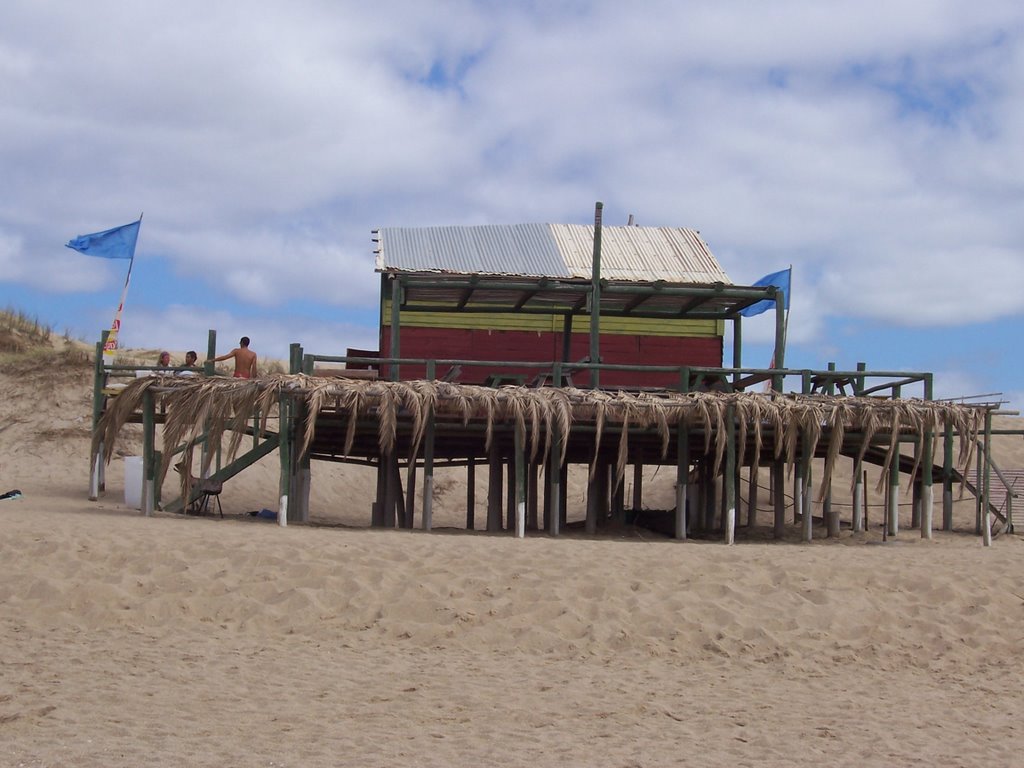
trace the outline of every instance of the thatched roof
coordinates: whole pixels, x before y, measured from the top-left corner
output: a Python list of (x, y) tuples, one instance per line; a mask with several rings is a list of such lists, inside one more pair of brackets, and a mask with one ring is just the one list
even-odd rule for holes
[[(513, 426), (534, 459), (551, 451), (553, 434), (568, 435), (576, 422), (595, 426), (594, 461), (603, 439), (613, 431), (619, 434), (617, 477), (623, 476), (631, 431), (654, 429), (660, 437), (663, 457), (668, 453), (672, 431), (680, 425), (704, 436), (704, 454), (714, 456), (714, 472), (719, 472), (727, 446), (727, 423), (735, 418), (738, 461), (742, 465), (749, 441), (758, 455), (768, 438), (773, 441), (774, 455), (791, 465), (799, 459), (803, 444), (812, 456), (823, 438), (828, 440), (822, 495), (847, 433), (861, 433), (860, 458), (874, 444), (887, 450), (883, 471), (897, 455), (901, 438), (916, 437), (918, 462), (924, 454), (925, 440), (938, 436), (949, 424), (959, 437), (958, 467), (968, 467), (983, 419), (983, 408), (941, 401), (768, 393), (671, 392), (637, 393), (561, 388), (487, 387), (423, 380), (395, 382), (315, 377), (298, 374), (247, 380), (216, 377), (153, 377), (132, 381), (113, 402), (94, 434), (93, 453), (103, 441), (106, 461), (112, 459), (117, 432), (141, 406), (145, 393), (151, 390), (165, 412), (164, 446), (191, 445), (205, 433), (213, 446), (229, 431), (227, 454), (234, 457), (249, 426), (258, 418), (261, 431), (284, 399), (297, 403), (308, 416), (297, 446), (299, 456), (308, 450), (315, 434), (316, 415), (327, 409), (350, 415), (342, 455), (351, 452), (358, 419), (375, 419), (381, 455), (393, 452), (400, 419), (412, 424), (411, 455), (417, 455), (431, 413), (437, 420), (482, 421), (486, 424), (485, 442), (489, 447), (496, 424)], [(185, 470), (191, 467), (191, 450), (185, 450)], [(565, 460), (565, 440), (560, 459)]]

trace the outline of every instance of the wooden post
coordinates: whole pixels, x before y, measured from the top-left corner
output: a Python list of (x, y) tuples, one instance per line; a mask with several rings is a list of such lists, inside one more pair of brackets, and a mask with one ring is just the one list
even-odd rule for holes
[(561, 526), (561, 476), (560, 457), (563, 437), (559, 433), (557, 426), (552, 422), (552, 435), (551, 446), (548, 458), (549, 463), (546, 474), (546, 480), (548, 500), (545, 509), (547, 517), (549, 535), (555, 536), (559, 535)]
[(793, 470), (793, 520), (794, 524), (799, 524), (802, 519), (803, 509), (804, 473), (804, 459), (802, 454), (795, 462)]
[(854, 474), (855, 480), (853, 494), (852, 527), (854, 532), (861, 532), (865, 530), (865, 487), (866, 481), (861, 461), (854, 459)]
[(758, 501), (759, 490), (758, 483), (758, 460), (755, 456), (749, 469), (748, 484), (748, 508), (747, 523), (748, 527), (753, 528), (757, 525)]
[(983, 484), (978, 486), (984, 490), (982, 502), (984, 513), (983, 545), (987, 547), (991, 546), (992, 541), (991, 520), (991, 509), (990, 481), (991, 471), (990, 466), (991, 426), (992, 418), (990, 409), (986, 409), (984, 425), (984, 475)]
[(690, 458), (689, 451), (689, 438), (687, 425), (681, 420), (677, 426), (677, 467), (676, 490), (676, 502), (674, 528), (674, 535), (676, 539), (684, 541), (687, 537), (687, 506), (689, 471)]
[[(595, 207), (594, 238), (592, 264), (589, 352), (589, 362), (592, 367), (600, 362), (600, 315), (601, 293), (601, 259), (602, 237), (602, 216), (603, 202), (596, 202)], [(590, 386), (594, 389), (598, 389), (600, 372), (598, 368), (590, 367)]]
[(723, 526), (725, 530), (725, 545), (734, 545), (735, 535), (736, 511), (736, 489), (737, 465), (735, 407), (730, 405), (727, 409), (727, 440), (725, 473), (723, 477), (725, 504)]
[(475, 529), (475, 473), (476, 462), (474, 457), (469, 457), (467, 464), (467, 497), (466, 520), (466, 529), (470, 531)]
[(152, 516), (155, 504), (154, 491), (155, 476), (154, 471), (155, 432), (155, 409), (154, 396), (151, 388), (147, 388), (143, 395), (143, 466), (142, 509), (145, 516)]
[(976, 463), (975, 472), (976, 521), (975, 533), (981, 536), (982, 532), (983, 519), (982, 512), (983, 508), (982, 499), (983, 478), (982, 471), (983, 451), (976, 445), (975, 458)]
[(896, 452), (892, 459), (889, 469), (889, 488), (888, 507), (887, 511), (888, 515), (888, 534), (895, 537), (899, 532), (899, 498), (900, 494), (899, 481), (899, 461), (900, 457), (899, 444), (897, 443)]
[(922, 474), (918, 473), (911, 481), (911, 521), (910, 528), (914, 529), (921, 526), (922, 510), (922, 484), (921, 480)]
[(286, 396), (281, 396), (278, 403), (279, 409), (279, 443), (280, 465), (280, 480), (279, 485), (280, 495), (277, 518), (281, 527), (287, 526), (289, 509), (289, 491), (291, 483), (292, 445), (290, 430), (290, 399)]
[(500, 450), (496, 439), (492, 437), (488, 458), (488, 489), (487, 512), (487, 524), (486, 531), (491, 532), (502, 531), (502, 490), (503, 468)]
[(376, 493), (375, 500), (372, 505), (371, 518), (371, 527), (384, 527), (384, 510), (386, 501), (387, 481), (387, 472), (386, 457), (381, 454), (376, 467), (377, 472)]
[(802, 464), (804, 465), (801, 491), (802, 513), (802, 533), (803, 541), (810, 543), (813, 539), (812, 490), (812, 456), (807, 435), (802, 435)]
[(934, 436), (933, 432), (927, 432), (925, 438), (923, 462), (921, 509), (922, 513), (921, 524), (921, 537), (927, 539), (932, 539), (934, 503), (933, 490), (934, 450)]
[(568, 487), (568, 473), (569, 467), (567, 463), (560, 467), (560, 476), (559, 491), (560, 495), (559, 502), (559, 506), (560, 530), (564, 530), (567, 526)]
[(638, 455), (638, 458), (633, 468), (632, 508), (635, 513), (639, 513), (642, 509), (643, 483), (643, 460), (642, 455)]
[(525, 452), (524, 440), (519, 429), (514, 428), (514, 454), (515, 498), (515, 530), (517, 538), (523, 538), (525, 534), (526, 516), (526, 485)]
[(953, 507), (953, 428), (951, 423), (947, 421), (944, 426), (943, 439), (943, 470), (942, 474), (943, 496), (942, 529), (946, 531), (952, 531)]
[(775, 458), (771, 463), (774, 516), (773, 534), (776, 539), (784, 539), (786, 518), (785, 499), (785, 461), (781, 458)]
[(517, 490), (516, 475), (516, 462), (515, 451), (513, 448), (513, 455), (509, 456), (506, 462), (505, 511), (505, 529), (511, 531), (515, 530), (516, 504), (516, 494)]
[[(97, 426), (101, 417), (104, 399), (103, 390), (105, 375), (103, 356), (103, 350), (109, 334), (109, 330), (105, 330), (101, 335), (101, 341), (96, 344), (95, 349), (92, 424), (92, 434), (96, 434)], [(89, 494), (87, 498), (91, 501), (97, 501), (100, 492), (105, 490), (104, 461), (105, 446), (102, 440), (98, 444), (98, 450), (90, 468)]]
[(402, 519), (402, 528), (410, 529), (414, 527), (415, 492), (417, 471), (416, 464), (416, 457), (412, 454), (408, 460), (407, 471), (405, 501)]
[[(424, 464), (423, 471), (424, 475), (422, 501), (422, 528), (427, 531), (432, 530), (432, 512), (434, 483), (435, 433), (436, 429), (434, 409), (431, 407), (426, 415), (426, 425), (424, 437)], [(436, 377), (435, 363), (432, 359), (427, 365), (427, 379), (433, 381)], [(410, 496), (412, 496), (412, 491), (410, 487)]]
[[(390, 349), (390, 357), (396, 359), (400, 357), (400, 310), (403, 287), (401, 283), (401, 279), (396, 276), (392, 275), (390, 280), (391, 286), (391, 308)], [(398, 363), (392, 363), (389, 367), (389, 377), (391, 381), (398, 381), (400, 377), (400, 367)]]
[(586, 506), (585, 531), (588, 535), (592, 535), (596, 533), (598, 515), (599, 513), (599, 497), (601, 490), (600, 476), (604, 465), (598, 458), (593, 472), (588, 473)]
[(615, 466), (610, 464), (608, 468), (609, 472), (609, 476), (608, 483), (613, 490), (611, 496), (611, 514), (617, 526), (624, 526), (626, 521), (625, 510), (625, 486), (624, 479), (620, 482), (616, 483)]
[(839, 536), (841, 528), (839, 512), (833, 505), (831, 483), (827, 491), (823, 501), (823, 514), (826, 520), (827, 528), (827, 537), (834, 538)]
[(534, 531), (538, 530), (539, 518), (539, 464), (535, 461), (530, 461), (527, 467), (527, 514), (526, 525), (528, 530)]

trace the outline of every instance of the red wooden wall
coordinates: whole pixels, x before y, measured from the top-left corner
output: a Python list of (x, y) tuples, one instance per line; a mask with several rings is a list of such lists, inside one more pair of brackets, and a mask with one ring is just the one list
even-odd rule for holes
[[(400, 356), (404, 358), (491, 360), (553, 361), (561, 358), (563, 333), (498, 330), (427, 328), (409, 326), (401, 329)], [(601, 337), (602, 362), (611, 364), (684, 365), (719, 367), (722, 363), (722, 339), (718, 337), (680, 337), (607, 334)], [(646, 373), (615, 371), (601, 371), (601, 386), (678, 387), (678, 373)], [(497, 373), (523, 374), (527, 383), (538, 373), (538, 369), (464, 366), (458, 379), (459, 383), (483, 383), (487, 376)], [(574, 333), (570, 345), (569, 361), (578, 361), (590, 354), (588, 334)], [(425, 365), (401, 365), (401, 379), (416, 379), (425, 377)], [(386, 327), (381, 335), (381, 357), (390, 357), (390, 329)], [(586, 372), (574, 373), (574, 384), (587, 387), (590, 379)], [(448, 369), (442, 364), (435, 373), (440, 378)]]

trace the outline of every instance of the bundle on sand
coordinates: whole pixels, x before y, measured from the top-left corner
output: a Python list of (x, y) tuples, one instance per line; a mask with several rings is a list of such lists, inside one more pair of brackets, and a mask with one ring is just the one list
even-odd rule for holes
[[(186, 445), (183, 462), (183, 497), (189, 497), (193, 445), (204, 435), (210, 445), (220, 445), (225, 432), (230, 432), (226, 453), (232, 461), (250, 424), (265, 432), (268, 419), (278, 417), (282, 402), (296, 403), (307, 416), (297, 449), (300, 456), (308, 450), (315, 433), (316, 415), (327, 409), (349, 416), (343, 456), (351, 451), (358, 419), (377, 419), (378, 445), (382, 455), (393, 451), (399, 419), (408, 419), (412, 425), (411, 455), (416, 455), (430, 418), (484, 422), (486, 447), (490, 447), (495, 425), (511, 425), (534, 460), (540, 453), (546, 461), (555, 434), (567, 437), (574, 422), (582, 421), (596, 426), (592, 471), (606, 430), (618, 432), (617, 483), (624, 476), (630, 431), (655, 430), (661, 439), (662, 459), (668, 454), (672, 429), (681, 427), (704, 435), (704, 455), (714, 455), (714, 474), (720, 471), (727, 447), (729, 422), (736, 426), (737, 464), (742, 466), (751, 433), (754, 455), (760, 455), (766, 433), (773, 438), (774, 456), (792, 467), (804, 451), (813, 456), (824, 434), (828, 440), (821, 496), (827, 492), (829, 479), (847, 433), (860, 433), (859, 459), (873, 445), (886, 448), (882, 476), (898, 455), (901, 437), (916, 437), (916, 463), (948, 426), (959, 436), (958, 467), (969, 466), (984, 416), (983, 408), (941, 401), (770, 393), (674, 392), (614, 392), (568, 388), (486, 387), (425, 380), (395, 382), (279, 374), (253, 380), (213, 377), (150, 377), (131, 382), (111, 404), (93, 436), (93, 457), (103, 445), (105, 462), (112, 459), (116, 436), (150, 392), (165, 413), (164, 446)], [(565, 463), (566, 440), (562, 440), (559, 461)]]

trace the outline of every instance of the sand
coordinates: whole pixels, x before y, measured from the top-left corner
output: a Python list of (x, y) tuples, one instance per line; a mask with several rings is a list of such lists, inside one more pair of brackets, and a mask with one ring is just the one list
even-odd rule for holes
[[(314, 467), (313, 526), (280, 527), (251, 519), (246, 511), (274, 504), (274, 461), (224, 487), (225, 520), (161, 514), (149, 519), (124, 506), (120, 467), (112, 465), (104, 498), (87, 501), (90, 371), (6, 364), (0, 367), (0, 487), (22, 489), (23, 499), (0, 502), (0, 765), (23, 766), (437, 766), (460, 765), (558, 766), (1020, 765), (1024, 740), (1021, 650), (1024, 646), (1024, 540), (1003, 534), (987, 549), (970, 532), (974, 502), (959, 503), (956, 534), (938, 532), (930, 543), (911, 530), (883, 544), (877, 532), (803, 545), (748, 537), (732, 548), (717, 542), (677, 542), (635, 531), (594, 538), (409, 532), (365, 530), (372, 477), (352, 467)], [(443, 524), (459, 526), (464, 488), (455, 473), (441, 482)], [(1005, 467), (1024, 467), (1024, 439), (1001, 439), (997, 454)], [(127, 434), (124, 453), (138, 447)]]

